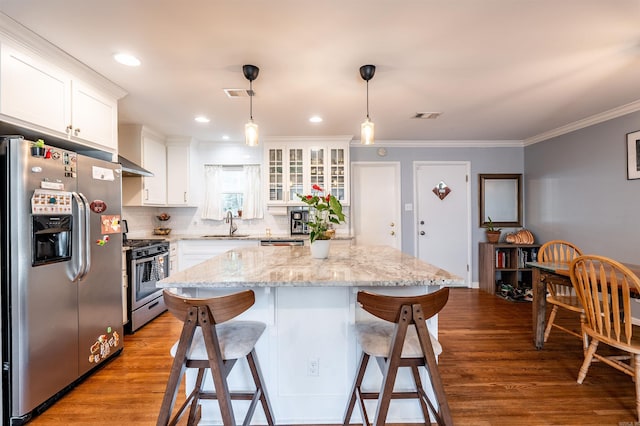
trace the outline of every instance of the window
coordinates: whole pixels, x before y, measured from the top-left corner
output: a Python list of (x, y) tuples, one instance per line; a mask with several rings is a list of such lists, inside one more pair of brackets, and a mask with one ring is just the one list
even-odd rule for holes
[(260, 176), (260, 165), (231, 166), (213, 165), (205, 165), (205, 201), (202, 218), (207, 219), (222, 220), (230, 210), (235, 217), (241, 217), (246, 219), (263, 218), (261, 195)]
[(242, 166), (223, 166), (222, 170), (221, 179), (222, 190), (221, 190), (223, 214), (226, 215), (228, 211), (232, 212), (234, 217), (242, 217), (243, 193), (245, 185), (245, 175)]

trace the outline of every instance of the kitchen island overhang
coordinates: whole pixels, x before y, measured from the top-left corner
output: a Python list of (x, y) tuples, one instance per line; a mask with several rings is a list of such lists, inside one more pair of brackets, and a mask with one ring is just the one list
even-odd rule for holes
[(332, 248), (328, 259), (311, 259), (309, 246), (275, 247), (250, 247), (232, 250), (185, 270), (175, 273), (159, 282), (157, 286), (167, 288), (280, 287), (332, 286), (341, 287), (357, 287), (437, 286), (460, 285), (464, 279), (389, 246), (371, 246), (337, 245)]
[[(206, 297), (231, 293), (252, 287), (256, 294), (256, 304), (237, 319), (262, 321), (267, 324), (267, 330), (256, 346), (277, 423), (300, 424), (341, 423), (355, 371), (359, 353), (354, 327), (355, 322), (373, 318), (356, 305), (356, 293), (361, 290), (392, 295), (414, 295), (432, 292), (444, 286), (462, 284), (462, 278), (388, 246), (357, 246), (335, 245), (331, 249), (328, 259), (311, 259), (309, 247), (250, 247), (231, 250), (160, 281), (157, 286), (191, 297)], [(388, 421), (406, 423), (423, 422), (418, 401), (406, 400), (392, 403)], [(249, 368), (240, 364), (230, 375), (230, 386), (241, 389), (251, 389)], [(219, 424), (219, 414), (216, 401), (203, 401), (201, 424)], [(374, 368), (369, 368), (364, 385), (375, 390), (381, 382), (381, 374)], [(414, 385), (410, 374), (398, 374), (398, 386), (409, 389)], [(437, 337), (437, 316), (427, 321), (430, 332)], [(246, 405), (239, 400), (234, 406), (238, 417), (245, 415)], [(187, 371), (187, 389), (191, 389), (195, 374)], [(259, 423), (264, 420), (262, 411), (256, 410), (254, 421)], [(423, 373), (423, 382), (430, 394), (428, 381)]]

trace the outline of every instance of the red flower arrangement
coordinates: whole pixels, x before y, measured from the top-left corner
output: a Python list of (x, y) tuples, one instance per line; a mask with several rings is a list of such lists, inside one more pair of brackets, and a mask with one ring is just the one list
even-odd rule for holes
[(309, 221), (306, 222), (310, 229), (310, 242), (312, 243), (316, 240), (326, 240), (332, 238), (333, 232), (327, 232), (331, 223), (338, 224), (345, 222), (345, 217), (342, 211), (342, 206), (339, 200), (334, 196), (330, 194), (324, 195), (324, 190), (315, 183), (312, 187), (313, 191), (311, 195), (306, 195), (296, 194), (302, 201), (310, 207)]

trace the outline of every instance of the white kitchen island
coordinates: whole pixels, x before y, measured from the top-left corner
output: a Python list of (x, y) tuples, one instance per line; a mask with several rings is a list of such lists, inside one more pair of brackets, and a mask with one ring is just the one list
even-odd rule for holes
[[(256, 293), (256, 304), (238, 318), (262, 321), (267, 324), (267, 330), (258, 343), (257, 350), (277, 424), (314, 424), (341, 423), (355, 373), (359, 353), (353, 326), (355, 322), (367, 318), (369, 314), (356, 307), (356, 295), (359, 290), (395, 295), (411, 295), (427, 293), (448, 285), (462, 283), (462, 278), (390, 247), (334, 245), (327, 259), (312, 259), (309, 246), (283, 247), (250, 247), (231, 250), (160, 281), (158, 285), (183, 295), (201, 297), (226, 294), (251, 287)], [(393, 401), (388, 418), (389, 422), (423, 422), (417, 401)], [(232, 389), (250, 389), (252, 385), (247, 365), (237, 365), (229, 377)], [(220, 423), (216, 401), (203, 401), (201, 425)], [(376, 368), (368, 369), (366, 384), (372, 389), (379, 387), (381, 376)], [(411, 388), (413, 382), (408, 375), (398, 375), (398, 388)], [(243, 418), (246, 405), (240, 401), (234, 403), (237, 418)], [(264, 424), (263, 412), (259, 408), (254, 415), (254, 424)], [(437, 337), (437, 317), (428, 321), (429, 330)], [(195, 374), (188, 373), (187, 387), (191, 388)], [(353, 422), (360, 417), (356, 409)]]

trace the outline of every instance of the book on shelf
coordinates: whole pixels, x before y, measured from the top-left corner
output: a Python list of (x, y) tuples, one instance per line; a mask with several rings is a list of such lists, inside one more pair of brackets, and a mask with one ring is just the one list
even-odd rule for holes
[(529, 254), (528, 250), (522, 249), (523, 248), (518, 248), (518, 268), (525, 268), (527, 261), (528, 263), (528, 258)]
[(510, 259), (509, 252), (506, 250), (497, 249), (495, 258), (496, 260), (496, 268), (501, 269), (505, 269), (510, 267)]

